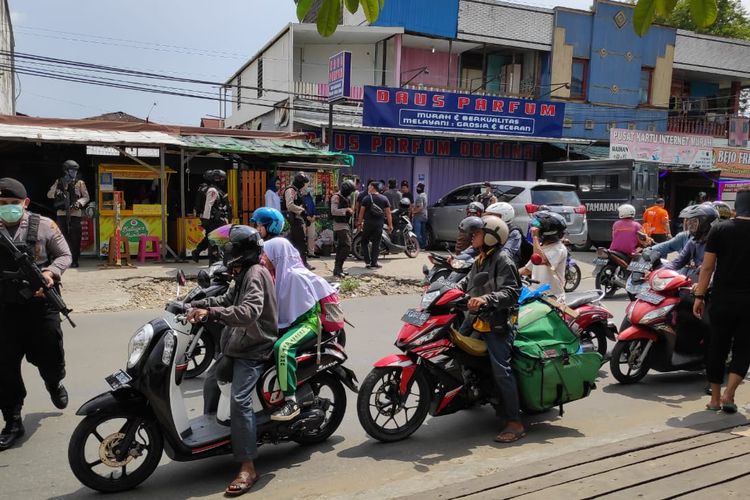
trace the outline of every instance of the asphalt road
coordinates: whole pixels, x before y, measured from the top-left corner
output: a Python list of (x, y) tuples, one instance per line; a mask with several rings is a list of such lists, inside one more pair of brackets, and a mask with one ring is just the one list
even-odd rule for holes
[[(624, 387), (614, 383), (605, 366), (597, 389), (589, 398), (567, 405), (561, 418), (555, 410), (530, 418), (528, 438), (511, 446), (492, 443), (492, 438), (499, 429), (492, 409), (487, 407), (429, 420), (409, 440), (383, 445), (368, 438), (357, 421), (354, 394), (348, 393), (348, 411), (342, 426), (326, 444), (307, 447), (290, 444), (262, 446), (257, 464), (263, 477), (254, 491), (264, 498), (385, 498), (398, 496), (497, 471), (505, 467), (636, 436), (674, 426), (685, 426), (720, 417), (703, 411), (703, 376), (687, 373), (648, 375), (640, 385)], [(23, 368), (29, 394), (24, 410), (27, 435), (20, 446), (0, 454), (0, 498), (90, 498), (98, 495), (79, 484), (69, 469), (66, 456), (69, 437), (81, 418), (74, 415), (77, 407), (91, 397), (107, 389), (104, 377), (125, 365), (129, 337), (142, 324), (160, 312), (138, 311), (128, 313), (78, 314), (78, 329), (65, 328), (68, 374), (66, 381), (72, 405), (61, 413), (51, 405), (38, 374), (28, 364)], [(348, 318), (357, 326), (348, 333), (349, 366), (363, 379), (373, 361), (396, 351), (392, 345), (404, 310), (419, 301), (417, 296), (385, 296), (351, 300), (344, 303)], [(236, 471), (229, 456), (188, 463), (172, 463), (165, 457), (153, 476), (133, 492), (109, 498), (219, 498)], [(203, 379), (184, 383), (189, 410), (201, 412), (200, 388)], [(624, 311), (625, 297), (607, 301), (618, 325)], [(587, 278), (581, 289), (594, 285)]]

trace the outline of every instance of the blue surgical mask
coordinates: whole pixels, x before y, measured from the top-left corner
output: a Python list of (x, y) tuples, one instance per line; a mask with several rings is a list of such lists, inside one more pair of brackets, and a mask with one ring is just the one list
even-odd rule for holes
[(18, 223), (22, 217), (24, 210), (23, 204), (10, 204), (8, 205), (0, 205), (0, 220), (7, 224), (14, 225)]

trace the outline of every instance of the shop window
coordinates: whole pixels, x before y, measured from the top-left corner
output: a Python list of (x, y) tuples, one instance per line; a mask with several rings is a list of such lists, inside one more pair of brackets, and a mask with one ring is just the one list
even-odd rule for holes
[(257, 97), (259, 98), (263, 96), (263, 59), (259, 57), (257, 64)]
[(237, 110), (241, 110), (241, 97), (242, 85), (241, 74), (238, 74), (237, 78), (236, 99), (236, 106)]
[(639, 91), (640, 95), (640, 104), (649, 104), (651, 100), (651, 91), (653, 76), (653, 68), (646, 67), (642, 67), (640, 75), (640, 87)]
[(586, 99), (586, 90), (588, 70), (588, 60), (582, 59), (573, 59), (571, 72), (570, 93), (570, 98), (581, 99)]

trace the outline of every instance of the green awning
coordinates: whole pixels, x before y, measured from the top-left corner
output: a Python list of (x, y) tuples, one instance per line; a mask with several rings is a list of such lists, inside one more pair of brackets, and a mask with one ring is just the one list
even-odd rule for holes
[(281, 157), (292, 157), (323, 160), (327, 162), (333, 162), (340, 163), (344, 166), (349, 166), (352, 160), (350, 155), (328, 151), (303, 140), (281, 139), (259, 139), (209, 135), (188, 135), (179, 137), (185, 144), (185, 148), (211, 152), (246, 154), (252, 154)]

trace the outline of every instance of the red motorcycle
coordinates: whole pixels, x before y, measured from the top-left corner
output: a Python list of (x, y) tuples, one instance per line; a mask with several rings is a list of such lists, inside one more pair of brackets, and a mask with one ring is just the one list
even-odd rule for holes
[(650, 273), (648, 279), (649, 289), (637, 295), (636, 300), (628, 305), (624, 321), (610, 360), (611, 372), (620, 383), (629, 384), (638, 382), (652, 369), (659, 372), (669, 372), (681, 370), (695, 371), (702, 370), (705, 365), (705, 349), (704, 336), (709, 329), (708, 319), (699, 320), (692, 315), (693, 299), (691, 295), (692, 281), (687, 277), (672, 270), (660, 269)]
[[(464, 319), (468, 297), (464, 292), (435, 283), (423, 295), (420, 309), (410, 309), (402, 318), (404, 324), (399, 333), (395, 345), (405, 353), (390, 355), (376, 362), (361, 386), (357, 402), (357, 412), (360, 423), (370, 436), (384, 442), (392, 442), (406, 438), (418, 429), (428, 415), (442, 416), (480, 404), (500, 404), (495, 394), (491, 369), (486, 357), (486, 344), (481, 340), (462, 335), (458, 330)], [(601, 298), (601, 292), (580, 293), (571, 304), (579, 309), (568, 309), (569, 313), (577, 313), (577, 317), (568, 317), (577, 331), (609, 331), (614, 339), (615, 328), (607, 322), (612, 316), (602, 307), (591, 303)], [(596, 345), (581, 337), (583, 349), (589, 351), (603, 348), (606, 353), (606, 339)], [(481, 281), (489, 279), (485, 272), (475, 277), (472, 287), (482, 287)], [(533, 301), (534, 291), (525, 295)], [(603, 323), (602, 329), (591, 327)]]

